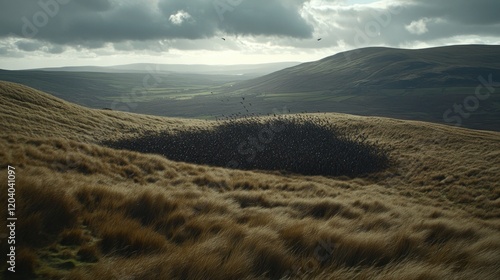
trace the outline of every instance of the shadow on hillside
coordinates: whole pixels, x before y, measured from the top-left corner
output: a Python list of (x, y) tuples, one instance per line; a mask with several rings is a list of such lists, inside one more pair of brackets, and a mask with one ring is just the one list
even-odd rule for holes
[(153, 153), (163, 155), (171, 160), (248, 170), (252, 169), (284, 171), (306, 175), (314, 175), (353, 176), (380, 171), (388, 167), (389, 161), (386, 151), (376, 145), (368, 143), (366, 136), (352, 129), (338, 127), (331, 122), (314, 117), (300, 116), (284, 117), (280, 116), (269, 119), (255, 117), (224, 121), (212, 128), (190, 130), (174, 133), (167, 132), (151, 133), (134, 138), (102, 143), (116, 149), (123, 149), (146, 153)]

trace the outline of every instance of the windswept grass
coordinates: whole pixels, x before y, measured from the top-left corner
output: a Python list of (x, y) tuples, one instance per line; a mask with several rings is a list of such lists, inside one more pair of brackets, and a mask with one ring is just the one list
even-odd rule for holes
[[(6, 178), (5, 166), (16, 166), (16, 245), (18, 279), (413, 279), (500, 279), (500, 201), (499, 159), (500, 137), (498, 133), (473, 131), (414, 122), (338, 115), (316, 116), (334, 123), (340, 131), (361, 131), (370, 137), (369, 143), (379, 142), (380, 147), (392, 147), (386, 152), (393, 165), (361, 176), (310, 176), (272, 171), (250, 171), (172, 161), (161, 156), (108, 148), (94, 144), (106, 137), (104, 132), (92, 141), (77, 140), (85, 133), (75, 129), (70, 138), (62, 127), (56, 125), (57, 137), (31, 137), (21, 132), (24, 123), (11, 123), (5, 136), (0, 137), (0, 178)], [(130, 115), (122, 114), (127, 121), (118, 124), (141, 126), (144, 131), (162, 131), (156, 123), (150, 124), (141, 119), (134, 124)], [(6, 227), (0, 230), (0, 252), (7, 252)], [(2, 275), (9, 280), (12, 276), (6, 270), (6, 253), (0, 255)], [(47, 132), (51, 126), (42, 121), (27, 127)], [(5, 221), (7, 208), (1, 207), (0, 216)], [(0, 201), (7, 201), (7, 192), (1, 191)], [(202, 131), (216, 131), (215, 123), (205, 122), (214, 129)], [(41, 102), (34, 93), (30, 102)], [(109, 115), (100, 121), (107, 124)], [(194, 125), (184, 128), (191, 131)]]

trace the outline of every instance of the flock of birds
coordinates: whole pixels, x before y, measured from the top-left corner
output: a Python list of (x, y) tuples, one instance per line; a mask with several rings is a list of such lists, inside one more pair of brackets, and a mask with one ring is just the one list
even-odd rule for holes
[[(242, 97), (238, 103), (235, 102), (234, 104), (238, 104), (241, 106), (239, 111), (234, 113), (230, 113), (222, 114), (218, 116), (212, 115), (210, 116), (218, 122), (232, 121), (242, 119), (257, 118), (265, 116), (270, 117), (276, 117), (280, 114), (291, 114), (291, 109), (287, 108), (282, 111), (283, 112), (277, 113), (268, 113), (264, 115), (258, 113), (252, 112), (252, 103), (247, 101), (246, 97)], [(228, 98), (225, 97), (220, 99), (220, 103), (227, 103), (231, 104), (232, 101)], [(303, 111), (299, 114), (307, 114), (307, 111)], [(315, 112), (320, 114), (320, 111)]]
[[(237, 103), (240, 107), (240, 111), (235, 113), (227, 114), (221, 114), (221, 116), (214, 116), (216, 121), (218, 122), (223, 121), (228, 121), (240, 119), (245, 118), (258, 117), (261, 115), (260, 114), (252, 112), (252, 103), (245, 99), (245, 97), (241, 97), (241, 100)], [(227, 98), (223, 98), (219, 100), (223, 103), (229, 103), (231, 99)], [(267, 114), (267, 116), (271, 116), (271, 114)], [(290, 110), (288, 110), (288, 113), (290, 113)], [(276, 116), (276, 113), (272, 115)]]
[(165, 131), (145, 134), (135, 138), (103, 143), (105, 145), (118, 149), (125, 149), (145, 153), (153, 153), (162, 155), (171, 160), (199, 164), (249, 170), (277, 170), (306, 175), (313, 175), (354, 176), (384, 169), (388, 166), (388, 159), (384, 150), (367, 142), (365, 136), (357, 131), (345, 128), (340, 128), (327, 119), (307, 114), (279, 115), (267, 117), (253, 116), (247, 116), (243, 118), (231, 118), (219, 123), (213, 127), (183, 130), (176, 132)]

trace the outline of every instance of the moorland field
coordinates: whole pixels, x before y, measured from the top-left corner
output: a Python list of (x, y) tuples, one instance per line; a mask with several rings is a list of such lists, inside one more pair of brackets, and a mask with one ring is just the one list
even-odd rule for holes
[[(20, 84), (0, 81), (0, 121), (2, 128), (0, 139), (0, 178), (6, 182), (8, 165), (16, 170), (16, 276), (20, 279), (437, 279), (500, 279), (500, 132), (476, 130), (424, 122), (333, 113), (286, 114), (229, 121), (202, 120), (152, 116), (82, 107)], [(306, 135), (322, 136), (348, 148), (350, 152), (331, 158), (337, 164), (355, 158), (362, 164), (327, 175), (323, 167), (314, 163), (323, 155), (335, 150), (335, 145), (319, 145), (323, 140)], [(263, 135), (266, 130), (269, 136), (254, 146), (251, 162), (260, 164), (240, 167), (223, 163), (235, 156), (233, 149), (242, 149), (233, 137), (242, 136), (242, 144)], [(277, 158), (266, 147), (299, 154), (306, 148), (312, 158), (286, 157), (281, 159), (291, 164), (274, 169), (265, 165)], [(223, 158), (215, 163), (209, 161), (215, 155), (205, 152), (218, 144), (227, 132), (228, 143)], [(2, 276), (12, 278), (6, 271), (7, 229), (0, 228)], [(289, 167), (303, 160), (314, 172), (304, 175)], [(171, 146), (184, 148), (189, 153), (172, 153)], [(179, 139), (185, 142), (190, 139), (198, 145), (179, 146)], [(0, 201), (7, 201), (7, 190), (2, 186)], [(6, 221), (7, 207), (1, 207), (1, 220)], [(370, 167), (372, 163), (381, 163), (372, 169), (355, 169), (359, 167)], [(309, 134), (298, 133), (297, 128), (305, 129)]]

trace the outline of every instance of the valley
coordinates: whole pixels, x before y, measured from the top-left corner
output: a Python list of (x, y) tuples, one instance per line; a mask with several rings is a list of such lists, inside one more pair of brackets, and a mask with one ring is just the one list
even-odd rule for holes
[[(89, 72), (77, 72), (85, 68), (47, 70), (13, 71), (0, 71), (0, 80), (22, 83), (50, 93), (65, 100), (96, 109), (104, 108), (151, 115), (215, 120), (230, 115), (252, 113), (256, 115), (267, 115), (284, 108), (293, 113), (334, 112), (370, 116), (378, 116), (431, 122), (477, 129), (498, 131), (500, 124), (500, 96), (495, 93), (500, 75), (498, 58), (500, 50), (498, 46), (465, 45), (415, 50), (407, 50), (384, 48), (367, 48), (338, 54), (318, 61), (301, 64), (262, 76), (237, 75), (241, 69), (228, 69), (222, 73), (216, 69), (194, 70), (200, 72), (182, 73), (163, 70), (161, 65), (145, 65), (128, 68), (96, 68)], [(475, 98), (478, 87), (482, 87), (481, 99)], [(242, 105), (240, 97), (245, 97), (248, 102)]]

